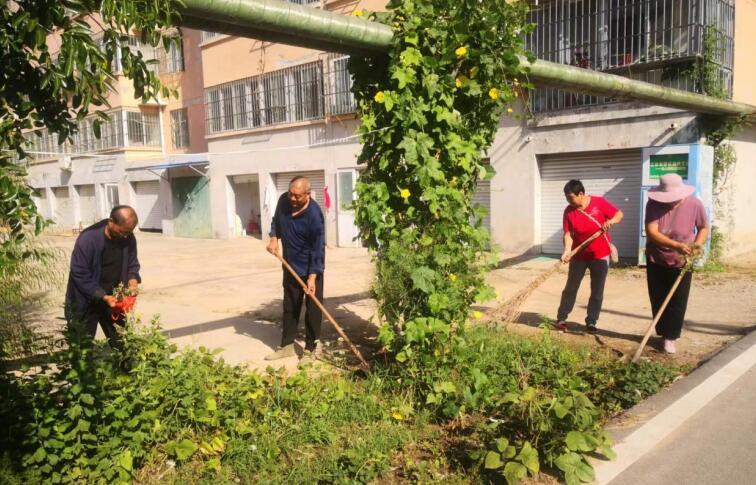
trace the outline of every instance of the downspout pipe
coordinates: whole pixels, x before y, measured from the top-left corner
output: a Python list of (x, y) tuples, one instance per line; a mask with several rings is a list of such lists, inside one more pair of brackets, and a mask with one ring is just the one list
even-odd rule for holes
[[(276, 0), (183, 0), (182, 23), (186, 27), (327, 51), (351, 54), (388, 53), (393, 35), (392, 29), (388, 26), (356, 17), (342, 15), (329, 11)], [(538, 86), (549, 86), (584, 94), (632, 100), (694, 112), (725, 116), (756, 116), (756, 106), (661, 86), (615, 75), (542, 60), (530, 62), (522, 56), (519, 61), (529, 67), (529, 81)]]

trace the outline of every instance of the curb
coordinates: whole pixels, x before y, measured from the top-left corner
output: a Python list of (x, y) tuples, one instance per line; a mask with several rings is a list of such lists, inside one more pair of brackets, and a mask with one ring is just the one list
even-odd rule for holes
[(595, 484), (608, 484), (704, 407), (756, 364), (756, 332), (752, 332), (723, 350), (690, 374), (674, 383), (671, 387), (637, 405), (621, 415), (621, 420), (636, 420), (637, 423), (629, 427), (611, 429), (611, 423), (607, 429), (615, 437), (617, 457), (614, 461), (593, 460), (596, 477)]

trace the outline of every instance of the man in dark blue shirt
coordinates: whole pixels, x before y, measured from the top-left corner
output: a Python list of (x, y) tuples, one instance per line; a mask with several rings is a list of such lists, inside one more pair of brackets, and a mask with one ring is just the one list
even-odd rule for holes
[(91, 338), (95, 337), (98, 322), (101, 326), (112, 348), (121, 348), (121, 339), (113, 323), (123, 325), (123, 314), (114, 322), (111, 316), (111, 310), (116, 304), (116, 298), (112, 295), (114, 288), (121, 284), (135, 289), (141, 281), (136, 239), (133, 234), (138, 222), (137, 213), (130, 206), (118, 206), (112, 209), (110, 217), (83, 230), (77, 239), (72, 254), (65, 304), (66, 318), (69, 324), (75, 322), (83, 325), (85, 331)]
[[(283, 257), (308, 286), (306, 292), (288, 271), (283, 271), (283, 329), (281, 346), (273, 353), (265, 357), (266, 361), (295, 356), (294, 341), (296, 336), (300, 312), (305, 294), (312, 295), (322, 302), (323, 296), (323, 279), (325, 252), (325, 231), (323, 214), (318, 204), (310, 196), (311, 186), (307, 177), (293, 177), (289, 185), (289, 191), (280, 197), (273, 218), (267, 250), (273, 254), (278, 254), (278, 243), (280, 238), (283, 248)], [(322, 313), (312, 299), (308, 298), (306, 304), (305, 327), (306, 331), (305, 354), (300, 364), (311, 362), (320, 336)]]

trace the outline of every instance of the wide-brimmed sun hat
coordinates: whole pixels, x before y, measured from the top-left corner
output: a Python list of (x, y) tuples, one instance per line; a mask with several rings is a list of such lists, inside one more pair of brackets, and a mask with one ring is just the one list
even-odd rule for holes
[(658, 186), (649, 189), (648, 194), (649, 199), (664, 203), (669, 203), (681, 200), (691, 195), (695, 192), (695, 187), (684, 184), (681, 176), (677, 174), (665, 174), (660, 177), (660, 182)]

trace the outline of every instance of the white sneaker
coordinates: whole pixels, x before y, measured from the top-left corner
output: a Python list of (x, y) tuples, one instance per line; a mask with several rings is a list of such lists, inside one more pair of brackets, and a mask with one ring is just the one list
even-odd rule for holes
[(675, 340), (665, 339), (664, 340), (664, 352), (668, 354), (675, 354), (676, 352), (676, 345)]

